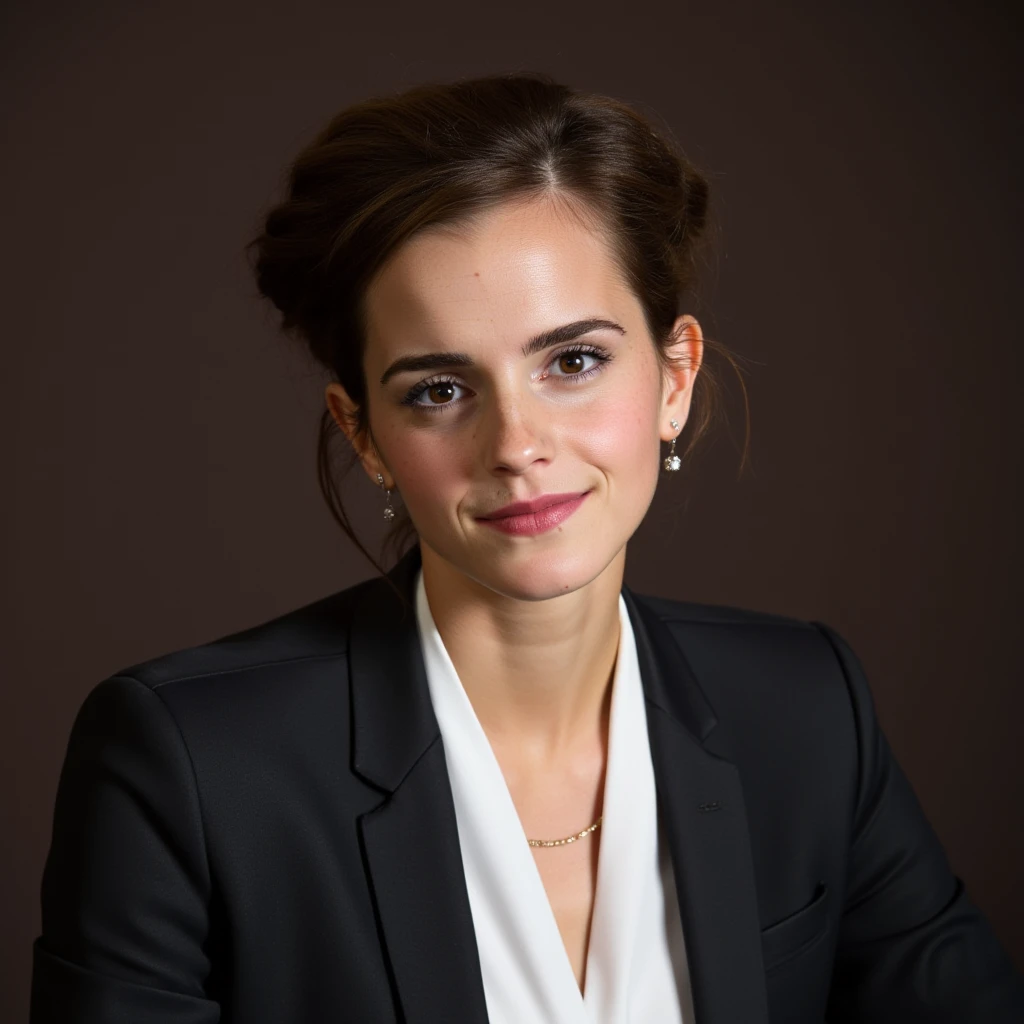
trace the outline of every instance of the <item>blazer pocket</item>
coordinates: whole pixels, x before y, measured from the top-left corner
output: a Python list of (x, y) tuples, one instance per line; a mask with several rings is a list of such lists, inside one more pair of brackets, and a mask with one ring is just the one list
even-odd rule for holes
[(766, 973), (788, 961), (808, 948), (822, 935), (828, 921), (828, 886), (820, 880), (810, 903), (761, 931), (764, 969)]

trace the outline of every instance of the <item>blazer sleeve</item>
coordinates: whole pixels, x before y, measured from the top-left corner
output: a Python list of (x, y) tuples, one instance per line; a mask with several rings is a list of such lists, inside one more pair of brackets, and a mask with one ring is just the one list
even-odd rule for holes
[(220, 1019), (220, 1006), (203, 991), (211, 965), (206, 952), (211, 887), (197, 787), (189, 755), (175, 720), (157, 692), (131, 678), (116, 675), (98, 684), (86, 697), (74, 721), (58, 785), (51, 842), (41, 885), (42, 932), (33, 944), (30, 1024), (210, 1024)]
[(826, 1018), (832, 1024), (1018, 1024), (1024, 1023), (1024, 983), (984, 916), (967, 895), (963, 881), (952, 872), (946, 856), (878, 722), (870, 689), (858, 658), (838, 633), (818, 622), (838, 655), (851, 697), (859, 749), (858, 790), (847, 887)]

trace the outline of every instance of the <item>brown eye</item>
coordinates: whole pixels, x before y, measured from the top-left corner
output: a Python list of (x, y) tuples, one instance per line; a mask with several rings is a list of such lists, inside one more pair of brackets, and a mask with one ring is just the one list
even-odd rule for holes
[(440, 396), (440, 400), (432, 404), (444, 404), (452, 399), (454, 392), (454, 385), (450, 382), (444, 381), (430, 386), (427, 390), (428, 395), (432, 400)]
[(466, 390), (464, 385), (453, 379), (440, 378), (421, 382), (411, 389), (405, 397), (401, 400), (402, 404), (418, 410), (430, 412), (443, 412), (449, 407), (454, 407), (462, 404), (463, 399), (454, 396), (459, 389)]
[[(555, 377), (574, 378), (579, 382), (586, 381), (602, 370), (603, 366), (611, 360), (612, 356), (601, 350), (588, 347), (575, 347), (566, 350), (553, 357), (550, 366)], [(587, 360), (592, 360), (593, 364), (588, 367)]]
[(584, 360), (583, 353), (577, 352), (569, 352), (561, 355), (558, 360), (559, 365), (562, 370), (568, 374), (572, 375), (583, 369), (583, 364)]

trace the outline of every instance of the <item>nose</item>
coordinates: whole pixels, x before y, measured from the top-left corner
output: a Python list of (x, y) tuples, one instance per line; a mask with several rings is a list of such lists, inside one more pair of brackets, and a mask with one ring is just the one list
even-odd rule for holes
[(523, 390), (510, 387), (495, 390), (491, 396), (481, 425), (482, 455), (489, 472), (521, 475), (536, 463), (549, 461), (552, 453), (549, 413), (542, 402)]

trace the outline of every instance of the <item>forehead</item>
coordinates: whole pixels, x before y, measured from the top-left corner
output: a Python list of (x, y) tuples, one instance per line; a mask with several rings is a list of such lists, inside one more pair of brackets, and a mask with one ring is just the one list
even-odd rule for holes
[(552, 202), (537, 202), (498, 206), (456, 226), (432, 225), (409, 240), (389, 259), (368, 290), (366, 300), (368, 336), (367, 362), (384, 361), (401, 349), (421, 345), (468, 348), (490, 340), (518, 345), (532, 333), (586, 316), (626, 317), (636, 303), (616, 262), (609, 242), (600, 230)]

